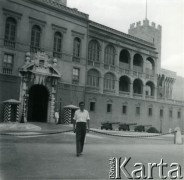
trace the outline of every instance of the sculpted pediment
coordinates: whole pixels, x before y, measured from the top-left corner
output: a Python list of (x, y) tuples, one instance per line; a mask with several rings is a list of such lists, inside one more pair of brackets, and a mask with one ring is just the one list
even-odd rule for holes
[(52, 59), (44, 52), (37, 52), (37, 53), (31, 56), (30, 53), (26, 53), (26, 61), (24, 65), (19, 69), (20, 73), (23, 73), (30, 72), (34, 74), (39, 74), (43, 76), (52, 76), (60, 78), (61, 76), (61, 74), (57, 68), (57, 59)]

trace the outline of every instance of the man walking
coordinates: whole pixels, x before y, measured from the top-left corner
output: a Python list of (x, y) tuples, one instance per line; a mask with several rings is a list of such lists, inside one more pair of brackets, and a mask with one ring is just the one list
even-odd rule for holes
[(89, 132), (89, 121), (90, 119), (88, 111), (84, 109), (84, 102), (80, 102), (79, 105), (80, 109), (75, 111), (74, 117), (73, 120), (74, 120), (73, 123), (73, 131), (76, 132), (76, 155), (79, 156), (82, 154), (83, 150), (84, 144), (86, 133), (86, 131)]

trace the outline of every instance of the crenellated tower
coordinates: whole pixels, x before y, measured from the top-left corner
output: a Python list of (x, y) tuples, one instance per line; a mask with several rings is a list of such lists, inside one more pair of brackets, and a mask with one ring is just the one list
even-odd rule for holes
[(136, 37), (152, 43), (153, 43), (158, 52), (158, 67), (157, 71), (159, 74), (161, 67), (161, 43), (162, 33), (162, 29), (161, 25), (156, 25), (153, 21), (150, 25), (150, 23), (148, 19), (146, 19), (142, 21), (144, 22), (139, 21), (130, 25), (130, 29), (128, 30), (128, 34), (129, 34)]

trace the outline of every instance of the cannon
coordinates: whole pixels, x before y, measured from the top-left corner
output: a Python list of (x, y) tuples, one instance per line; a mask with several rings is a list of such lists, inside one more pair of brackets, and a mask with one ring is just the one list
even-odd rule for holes
[(136, 125), (138, 123), (123, 123), (119, 124), (119, 131), (123, 130), (124, 131), (130, 131), (130, 126), (132, 125)]
[(148, 128), (152, 126), (153, 125), (137, 125), (134, 130), (136, 132), (145, 132)]
[(119, 124), (119, 122), (103, 122), (105, 123), (101, 123), (101, 129), (109, 130), (113, 130), (113, 126), (111, 125), (115, 124)]

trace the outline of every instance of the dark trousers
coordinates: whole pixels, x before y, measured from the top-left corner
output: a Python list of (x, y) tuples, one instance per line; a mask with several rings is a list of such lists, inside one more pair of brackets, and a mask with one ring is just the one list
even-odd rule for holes
[(77, 122), (76, 125), (76, 150), (77, 154), (81, 153), (83, 150), (85, 138), (86, 132), (86, 123), (84, 122)]

